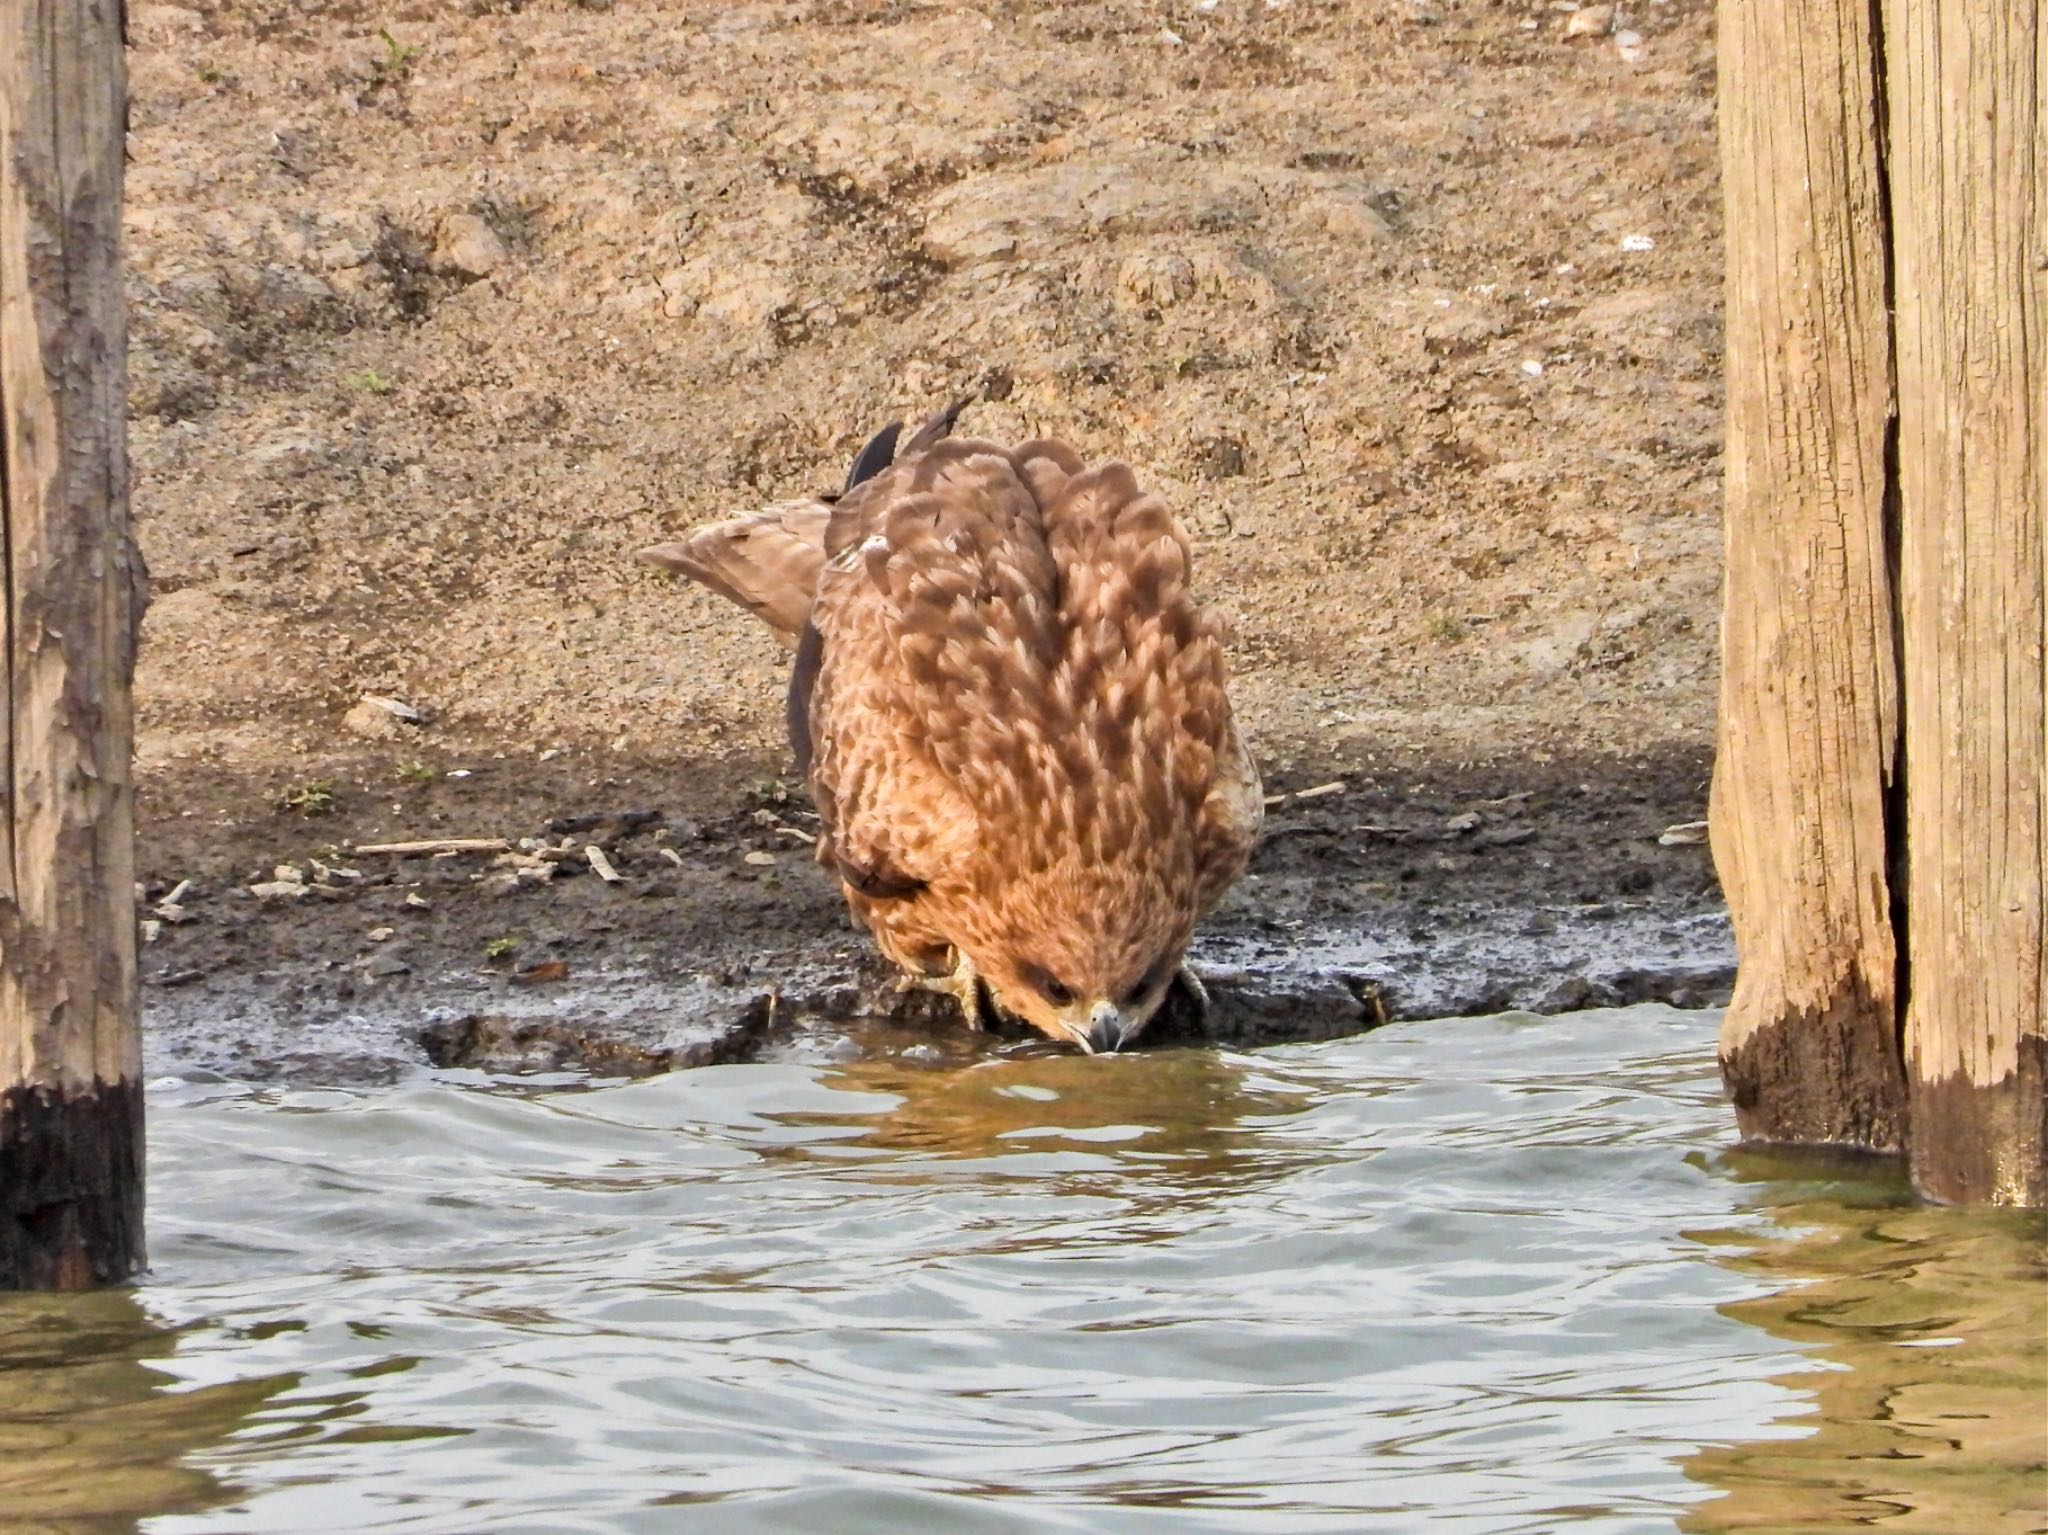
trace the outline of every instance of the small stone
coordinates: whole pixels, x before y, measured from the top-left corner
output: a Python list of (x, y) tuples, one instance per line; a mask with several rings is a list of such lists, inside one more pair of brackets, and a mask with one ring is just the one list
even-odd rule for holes
[(420, 709), (405, 701), (394, 696), (364, 693), (359, 701), (384, 710), (402, 723), (411, 724), (423, 724), (425, 716)]
[(342, 726), (352, 734), (370, 739), (387, 739), (394, 738), (404, 733), (406, 726), (397, 716), (365, 697), (354, 705), (343, 717)]
[(1602, 4), (1584, 7), (1568, 15), (1564, 27), (1564, 35), (1569, 38), (1606, 36), (1612, 29), (1614, 18), (1614, 6)]
[(274, 867), (272, 877), (274, 881), (303, 884), (305, 880), (304, 872), (294, 865), (281, 864)]
[(1456, 834), (1468, 833), (1477, 829), (1483, 819), (1477, 811), (1467, 811), (1448, 818), (1445, 823), (1445, 831)]
[(409, 908), (421, 910), (430, 909), (430, 902), (415, 892), (407, 892), (404, 904)]
[(159, 920), (145, 919), (140, 922), (140, 930), (142, 942), (148, 944), (156, 942), (160, 935), (163, 925)]
[(1709, 822), (1702, 820), (1675, 824), (1666, 829), (1657, 839), (1660, 846), (1700, 845), (1708, 842)]
[(1632, 66), (1640, 64), (1648, 53), (1642, 34), (1633, 30), (1621, 31), (1615, 35), (1616, 51), (1623, 62)]
[(432, 262), (438, 270), (475, 279), (489, 275), (507, 260), (508, 252), (500, 237), (482, 217), (472, 214), (453, 214), (443, 220)]
[(744, 855), (744, 862), (750, 865), (766, 867), (774, 865), (777, 861), (775, 855), (762, 851), (750, 851)]
[(381, 926), (371, 929), (366, 935), (367, 941), (374, 943), (381, 943), (391, 938), (395, 930), (389, 926)]
[(310, 888), (301, 881), (274, 880), (255, 883), (249, 886), (250, 893), (261, 900), (292, 900), (304, 898), (310, 893)]
[(382, 978), (410, 973), (411, 967), (394, 953), (386, 951), (374, 955), (362, 962), (361, 968), (367, 976)]

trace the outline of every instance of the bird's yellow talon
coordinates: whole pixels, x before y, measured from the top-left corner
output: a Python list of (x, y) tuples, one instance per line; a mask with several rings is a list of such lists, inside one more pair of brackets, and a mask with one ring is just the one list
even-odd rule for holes
[(980, 977), (971, 960), (963, 952), (958, 955), (957, 967), (949, 974), (936, 976), (922, 975), (905, 977), (899, 984), (900, 989), (917, 988), (951, 996), (958, 1002), (965, 1023), (973, 1031), (984, 1032), (987, 1025), (986, 1009), (983, 1004)]

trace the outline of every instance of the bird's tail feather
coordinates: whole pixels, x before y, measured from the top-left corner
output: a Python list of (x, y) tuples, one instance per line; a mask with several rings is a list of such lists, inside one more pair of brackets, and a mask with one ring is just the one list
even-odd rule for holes
[(834, 500), (845, 498), (892, 467), (922, 457), (950, 434), (961, 412), (977, 397), (971, 393), (960, 397), (925, 422), (897, 452), (901, 423), (890, 423), (868, 441), (850, 468), (841, 497), (813, 497), (776, 503), (762, 510), (707, 525), (676, 541), (640, 550), (640, 558), (688, 578), (755, 613), (788, 644), (796, 646), (825, 562)]
[(814, 597), (825, 558), (825, 534), (832, 508), (819, 498), (780, 502), (762, 510), (698, 528), (682, 539), (640, 550), (640, 558), (693, 580), (758, 615), (783, 641), (794, 646)]

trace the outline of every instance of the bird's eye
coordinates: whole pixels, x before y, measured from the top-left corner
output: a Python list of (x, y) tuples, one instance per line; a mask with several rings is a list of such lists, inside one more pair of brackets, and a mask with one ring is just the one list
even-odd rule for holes
[(1025, 980), (1055, 1007), (1065, 1007), (1073, 1003), (1076, 995), (1072, 989), (1044, 968), (1034, 963), (1027, 962), (1020, 966), (1020, 972)]

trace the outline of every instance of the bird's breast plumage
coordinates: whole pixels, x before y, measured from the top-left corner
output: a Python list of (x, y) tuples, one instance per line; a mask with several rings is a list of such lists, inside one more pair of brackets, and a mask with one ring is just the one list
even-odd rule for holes
[(1255, 772), (1238, 741), (1227, 701), (1220, 625), (1190, 594), (1190, 545), (1163, 501), (1142, 491), (1127, 465), (1085, 466), (1068, 447), (1044, 441), (1013, 448), (954, 438), (873, 478), (834, 507), (812, 618), (824, 646), (808, 705), (815, 785), (836, 853), (960, 899), (1066, 860), (1122, 866), (1153, 879), (1163, 901), (1204, 911), (1242, 866), (1260, 818)]

